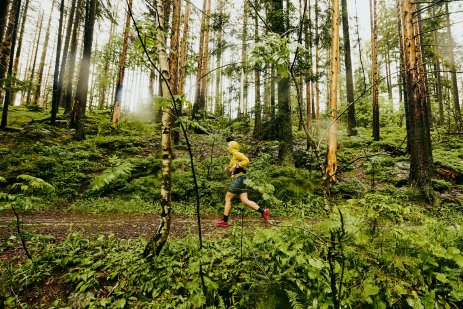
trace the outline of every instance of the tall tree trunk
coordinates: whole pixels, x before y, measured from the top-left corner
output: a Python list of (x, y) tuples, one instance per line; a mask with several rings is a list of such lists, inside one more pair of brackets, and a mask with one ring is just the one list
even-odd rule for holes
[(35, 87), (35, 90), (33, 98), (33, 104), (36, 105), (39, 103), (39, 99), (41, 94), (42, 84), (43, 79), (46, 56), (47, 55), (49, 39), (51, 26), (51, 21), (53, 14), (53, 10), (55, 3), (56, 0), (53, 0), (49, 18), (47, 26), (47, 29), (44, 42), (41, 58), (37, 75), (37, 83)]
[(449, 68), (451, 77), (452, 89), (452, 95), (454, 107), (454, 114), (456, 126), (459, 129), (463, 128), (462, 127), (461, 112), (459, 102), (458, 84), (457, 83), (456, 69), (454, 53), (454, 47), (455, 43), (453, 39), (452, 34), (449, 15), (448, 2), (445, 2), (446, 20), (447, 31), (448, 37), (448, 42), (449, 48), (448, 46)]
[[(173, 7), (172, 26), (172, 35), (170, 41), (169, 62), (168, 62), (170, 71), (169, 72), (171, 91), (173, 95), (178, 95), (179, 81), (179, 48), (180, 26), (181, 0), (172, 0)], [(173, 140), (175, 145), (179, 144), (180, 139), (180, 135), (179, 126), (175, 124), (176, 130), (173, 131)], [(177, 101), (173, 102), (175, 111), (178, 111), (178, 106), (182, 104), (181, 98)], [(180, 114), (175, 116), (181, 116)], [(175, 118), (173, 120), (175, 123)]]
[(75, 17), (76, 5), (76, 0), (72, 0), (66, 31), (65, 41), (63, 51), (62, 61), (61, 61), (59, 77), (58, 81), (60, 90), (59, 97), (59, 106), (64, 107), (63, 100), (63, 93), (64, 95), (63, 87), (63, 83), (65, 75), (67, 62), (69, 55), (69, 48), (71, 37), (72, 29), (75, 19), (79, 17)]
[[(163, 111), (162, 122), (162, 133), (161, 137), (162, 155), (162, 174), (161, 197), (161, 222), (156, 234), (151, 237), (144, 251), (145, 256), (152, 254), (158, 255), (167, 241), (170, 231), (172, 209), (171, 204), (171, 170), (172, 156), (171, 139), (172, 119), (171, 115), (173, 110), (169, 107), (165, 107)], [(162, 81), (162, 91), (164, 99), (171, 100), (168, 83), (170, 83), (169, 68), (167, 60), (166, 48), (164, 44), (165, 40), (164, 35), (165, 31), (164, 26), (164, 17), (163, 0), (157, 0), (158, 22), (156, 26), (157, 32), (157, 50), (159, 58), (160, 68), (163, 76)]]
[[(77, 52), (78, 44), (78, 36), (81, 20), (80, 15), (81, 17), (82, 5), (82, 0), (78, 0), (76, 8), (76, 17), (74, 23), (71, 39), (70, 45), (69, 60), (67, 68), (66, 77), (66, 87), (64, 97), (63, 96), (65, 110), (64, 111), (64, 115), (70, 115), (72, 111), (73, 93), (73, 86), (74, 74), (76, 63)], [(73, 117), (71, 117), (71, 127), (75, 128), (76, 124)]]
[(4, 52), (7, 45), (9, 45), (9, 52), (8, 67), (6, 88), (5, 99), (3, 106), (2, 115), (2, 120), (0, 126), (2, 129), (6, 128), (7, 122), (8, 112), (8, 108), (10, 104), (11, 97), (12, 91), (11, 92), (12, 84), (11, 86), (12, 79), (12, 75), (14, 56), (15, 47), (17, 31), (19, 21), (21, 2), (21, 0), (13, 0), (12, 7), (10, 15), (6, 38), (11, 38), (7, 41), (5, 40), (2, 52)]
[(376, 4), (376, 0), (370, 0), (371, 31), (371, 38), (372, 60), (372, 81), (373, 111), (373, 121), (372, 126), (373, 130), (373, 138), (375, 141), (379, 141), (380, 137), (379, 112), (379, 71), (378, 64), (377, 41), (377, 23)]
[(247, 62), (247, 49), (248, 17), (249, 11), (247, 1), (244, 1), (243, 22), (242, 40), (241, 69), (241, 89), (239, 107), (241, 104), (242, 110), (238, 110), (239, 114), (241, 112), (247, 115), (248, 95), (248, 85)]
[[(293, 165), (293, 146), (292, 125), (289, 86), (290, 88), (290, 81), (286, 74), (279, 74), (278, 79), (278, 113), (275, 120), (276, 122), (275, 128), (278, 127), (277, 133), (279, 144), (279, 150), (278, 155), (280, 163), (284, 165)], [(282, 36), (286, 35), (286, 19), (283, 7), (283, 0), (271, 0), (272, 8), (268, 18), (272, 31)]]
[(343, 37), (344, 45), (344, 55), (345, 65), (346, 83), (347, 99), (348, 109), (347, 113), (348, 115), (348, 135), (352, 136), (357, 134), (356, 126), (356, 120), (354, 100), (354, 87), (352, 67), (351, 56), (350, 38), (349, 29), (349, 21), (347, 4), (347, 0), (341, 0), (342, 14)]
[[(261, 96), (261, 92), (260, 67), (256, 66), (254, 70), (255, 88), (255, 122), (253, 135), (257, 138), (261, 138), (262, 126), (262, 119)], [(256, 12), (254, 15), (254, 31), (256, 45), (259, 41), (259, 20)]]
[[(5, 29), (7, 22), (8, 10), (10, 1), (8, 0), (4, 0), (0, 2), (0, 42), (1, 42), (5, 41), (3, 39)], [(0, 43), (0, 49), (2, 48), (2, 44)]]
[(43, 24), (44, 14), (42, 11), (40, 19), (39, 17), (39, 21), (40, 20), (38, 27), (39, 30), (37, 34), (37, 38), (35, 47), (34, 58), (32, 65), (32, 67), (30, 77), (30, 84), (28, 85), (28, 89), (26, 99), (26, 105), (27, 107), (30, 103), (31, 95), (33, 84), (35, 72), (36, 63), (38, 55), (38, 51), (39, 49), (41, 32), (40, 30)]
[(80, 66), (78, 82), (76, 92), (76, 97), (74, 101), (73, 112), (72, 116), (76, 125), (76, 130), (74, 138), (77, 140), (83, 140), (85, 137), (84, 126), (86, 106), (87, 104), (88, 84), (91, 59), (94, 26), (96, 15), (97, 0), (87, 0), (86, 4), (86, 8), (83, 47), (83, 55)]
[(130, 20), (131, 18), (130, 13), (132, 6), (132, 0), (128, 0), (128, 6), (126, 14), (126, 18), (124, 30), (122, 51), (121, 52), (118, 68), (118, 75), (115, 94), (113, 114), (112, 117), (112, 126), (116, 126), (116, 124), (120, 121), (121, 117), (121, 105), (122, 93), (124, 81), (124, 75), (125, 71), (127, 54), (129, 33), (130, 33)]
[[(223, 32), (222, 26), (217, 32), (217, 51), (216, 68), (217, 66), (216, 73), (216, 79), (215, 83), (216, 87), (215, 92), (215, 114), (219, 116), (224, 116), (224, 109), (222, 99), (222, 71), (221, 67), (222, 63), (222, 57), (224, 45)], [(218, 0), (217, 10), (221, 20), (223, 20), (223, 12), (224, 0)]]
[[(306, 119), (307, 131), (312, 135), (313, 127), (313, 115), (312, 111), (313, 93), (313, 55), (313, 38), (312, 34), (313, 30), (312, 27), (312, 6), (309, 0), (308, 7), (308, 11), (306, 12), (306, 16), (304, 16), (305, 22), (304, 30), (305, 34), (305, 47), (308, 52), (308, 68), (306, 72), (305, 84), (306, 96)], [(311, 145), (311, 139), (307, 136), (307, 149), (309, 149)], [(302, 92), (302, 86), (301, 88), (301, 94)]]
[[(27, 16), (29, 5), (30, 0), (26, 0), (20, 25), (21, 27), (19, 34), (18, 43), (18, 45), (16, 49), (16, 53), (14, 58), (13, 75), (18, 78), (20, 74), (19, 74), (18, 70), (19, 66), (19, 62), (21, 55), (22, 46), (23, 38)], [(14, 105), (16, 95), (16, 91), (14, 91), (13, 94), (12, 101)]]
[(424, 77), (423, 62), (419, 32), (418, 19), (416, 13), (416, 5), (407, 0), (397, 0), (397, 4), (399, 20), (399, 38), (401, 41), (401, 57), (403, 64), (403, 70), (406, 92), (405, 102), (409, 127), (407, 131), (407, 138), (410, 144), (410, 177), (411, 185), (418, 188), (421, 192), (424, 199), (431, 202), (433, 199), (431, 181), (433, 163), (432, 162), (432, 153), (429, 120), (427, 113), (427, 108), (426, 89), (424, 86)]
[(203, 52), (203, 56), (202, 60), (203, 60), (202, 70), (201, 77), (202, 75), (201, 84), (201, 90), (200, 92), (201, 96), (200, 100), (205, 113), (206, 111), (207, 102), (208, 94), (207, 87), (209, 64), (209, 47), (210, 25), (211, 4), (211, 0), (208, 0), (207, 3), (206, 20), (204, 42)]
[[(442, 89), (441, 68), (439, 48), (439, 42), (437, 36), (437, 30), (436, 30), (434, 31), (433, 32), (434, 50), (435, 56), (435, 64), (436, 94), (436, 98), (438, 103), (439, 109), (439, 113), (438, 124), (443, 126), (444, 122), (444, 109)], [(434, 8), (431, 8), (431, 13), (433, 17), (435, 17), (435, 13)]]
[(202, 88), (201, 85), (202, 76), (204, 63), (203, 63), (205, 43), (206, 23), (207, 18), (205, 12), (207, 12), (207, 6), (208, 0), (203, 0), (203, 4), (202, 9), (203, 14), (201, 16), (201, 25), (199, 41), (198, 62), (196, 78), (195, 89), (195, 96), (192, 113), (193, 118), (200, 118), (200, 111), (204, 110), (205, 106), (205, 102), (201, 100), (203, 97), (201, 93)]
[[(189, 34), (189, 21), (190, 9), (191, 5), (190, 1), (186, 1), (185, 8), (183, 27), (183, 36), (181, 42), (180, 62), (179, 67), (180, 72), (179, 73), (179, 94), (182, 95), (184, 94), (184, 89), (186, 74), (186, 62), (188, 50), (187, 51), (187, 46)], [(179, 112), (182, 113), (182, 107), (180, 104), (179, 108)]]
[(51, 118), (51, 124), (55, 124), (56, 120), (56, 116), (58, 112), (59, 106), (59, 100), (61, 92), (61, 85), (59, 81), (60, 69), (59, 64), (60, 64), (62, 37), (62, 29), (64, 17), (64, 0), (61, 0), (60, 9), (60, 15), (58, 31), (56, 56), (54, 72), (53, 83), (53, 88)]
[(318, 22), (319, 14), (318, 1), (315, 1), (315, 57), (315, 61), (314, 65), (315, 69), (315, 102), (316, 110), (315, 110), (317, 126), (316, 124), (316, 136), (319, 136), (320, 132), (320, 100), (319, 77), (319, 73), (318, 69), (319, 59), (319, 35)]
[(17, 0), (13, 0), (12, 9), (8, 17), (7, 28), (3, 39), (0, 43), (1, 52), (0, 55), (0, 103), (3, 103), (3, 98), (1, 89), (3, 88), (4, 79), (8, 69), (8, 65), (10, 57), (11, 51), (11, 47), (13, 40), (13, 33), (15, 25), (15, 9), (17, 4)]
[[(328, 142), (327, 165), (325, 171), (325, 176), (328, 182), (331, 183), (336, 181), (336, 174), (338, 165), (337, 160), (337, 107), (338, 85), (339, 57), (339, 0), (332, 0), (332, 18), (331, 41), (331, 58), (330, 91), (330, 116), (331, 123), (328, 132)], [(340, 306), (335, 304), (335, 309)]]

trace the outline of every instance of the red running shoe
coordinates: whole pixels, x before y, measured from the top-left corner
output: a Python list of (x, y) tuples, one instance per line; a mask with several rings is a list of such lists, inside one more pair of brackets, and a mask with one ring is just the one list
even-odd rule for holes
[(228, 228), (229, 226), (228, 222), (227, 222), (222, 219), (219, 219), (214, 221), (214, 225), (218, 226), (219, 227)]
[(269, 215), (269, 209), (267, 208), (265, 208), (263, 213), (263, 217), (266, 223), (267, 221), (268, 223)]

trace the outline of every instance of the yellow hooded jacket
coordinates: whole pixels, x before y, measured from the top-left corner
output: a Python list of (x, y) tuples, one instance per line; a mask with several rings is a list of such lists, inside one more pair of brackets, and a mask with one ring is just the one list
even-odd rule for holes
[[(228, 169), (230, 170), (234, 165), (238, 163), (238, 168), (242, 168), (243, 169), (247, 168), (249, 164), (249, 160), (243, 153), (239, 152), (240, 147), (238, 143), (235, 141), (230, 141), (228, 144), (228, 150), (232, 157), (229, 164)], [(234, 173), (233, 178), (235, 178), (241, 176), (245, 174), (244, 172), (239, 172), (235, 174)]]

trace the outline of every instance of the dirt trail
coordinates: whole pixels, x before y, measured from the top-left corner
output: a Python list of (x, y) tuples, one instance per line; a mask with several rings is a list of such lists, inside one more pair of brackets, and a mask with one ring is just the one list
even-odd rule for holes
[[(40, 234), (53, 236), (56, 242), (62, 241), (70, 232), (78, 232), (89, 238), (94, 238), (102, 234), (106, 235), (113, 234), (119, 238), (128, 239), (140, 237), (147, 239), (156, 232), (160, 221), (160, 216), (155, 214), (96, 214), (67, 212), (56, 210), (48, 210), (22, 215), (23, 229), (26, 231)], [(197, 233), (197, 216), (173, 215), (170, 238), (180, 238)], [(15, 219), (11, 211), (2, 211), (0, 214), (0, 244), (4, 242), (8, 237), (16, 232), (13, 224), (11, 224)], [(204, 216), (201, 221), (202, 227), (202, 233), (204, 237), (220, 237), (227, 233), (224, 229), (218, 228), (213, 225), (212, 221), (218, 217), (215, 216)], [(23, 254), (19, 242), (17, 246), (11, 247), (0, 253), (0, 259), (8, 259), (14, 256)], [(265, 223), (258, 217), (248, 217), (244, 219), (244, 225), (249, 227), (257, 225), (264, 227)], [(236, 216), (231, 218), (235, 225), (241, 226), (241, 218)]]

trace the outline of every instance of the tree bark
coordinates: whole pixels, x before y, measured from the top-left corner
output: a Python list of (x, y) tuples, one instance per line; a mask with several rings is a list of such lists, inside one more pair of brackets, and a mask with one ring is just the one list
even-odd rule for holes
[(376, 142), (380, 140), (379, 110), (379, 74), (378, 63), (377, 40), (377, 23), (376, 4), (376, 0), (370, 0), (371, 31), (371, 38), (372, 60), (372, 81), (373, 111), (373, 120), (372, 124), (373, 138)]
[(10, 15), (12, 18), (9, 19), (9, 23), (7, 31), (7, 35), (11, 40), (4, 42), (3, 51), (5, 51), (5, 47), (9, 46), (9, 53), (7, 79), (5, 98), (3, 106), (2, 115), (2, 120), (0, 126), (3, 130), (7, 126), (8, 108), (10, 104), (11, 96), (12, 92), (11, 89), (12, 75), (14, 55), (16, 39), (17, 31), (19, 21), (21, 2), (21, 0), (14, 0), (12, 4), (12, 9)]
[(325, 176), (329, 184), (336, 181), (336, 174), (338, 165), (337, 160), (337, 104), (338, 82), (339, 60), (339, 0), (332, 0), (332, 18), (331, 41), (331, 52), (330, 97), (330, 126), (328, 130), (328, 142), (327, 163), (325, 171)]
[(203, 58), (204, 58), (205, 39), (206, 29), (207, 26), (206, 23), (207, 18), (205, 12), (207, 12), (208, 0), (203, 0), (202, 12), (204, 12), (201, 17), (201, 27), (199, 41), (198, 62), (196, 78), (195, 89), (195, 98), (193, 106), (192, 114), (193, 118), (198, 119), (201, 115), (199, 113), (205, 109), (205, 103), (203, 100), (202, 89), (201, 85), (202, 85), (202, 77), (204, 62)]
[(40, 30), (43, 24), (43, 20), (44, 16), (43, 11), (41, 14), (40, 21), (38, 26), (38, 30), (36, 43), (35, 47), (34, 58), (32, 65), (32, 67), (30, 77), (30, 84), (28, 85), (28, 89), (26, 99), (26, 105), (27, 107), (30, 103), (31, 95), (33, 85), (35, 70), (39, 47), (40, 41), (41, 32)]
[(64, 17), (64, 0), (61, 0), (60, 9), (60, 15), (58, 31), (56, 56), (54, 72), (53, 83), (53, 88), (51, 118), (51, 124), (55, 124), (56, 120), (56, 116), (58, 112), (59, 106), (59, 100), (61, 92), (61, 85), (59, 81), (60, 69), (59, 64), (60, 64), (62, 37), (62, 29)]
[[(184, 94), (184, 89), (186, 74), (186, 62), (188, 50), (187, 51), (187, 46), (189, 34), (189, 21), (190, 9), (191, 5), (190, 1), (186, 1), (184, 17), (183, 30), (183, 36), (181, 42), (180, 62), (179, 67), (180, 72), (179, 73), (179, 94), (182, 95)], [(181, 114), (183, 106), (179, 105), (179, 111)]]
[(203, 52), (203, 61), (201, 77), (201, 90), (200, 92), (201, 96), (201, 100), (204, 111), (206, 113), (208, 101), (207, 103), (208, 95), (207, 87), (208, 81), (209, 59), (209, 47), (210, 25), (211, 4), (211, 0), (207, 0), (207, 4), (205, 32)]
[[(26, 0), (20, 25), (21, 27), (19, 34), (18, 43), (18, 45), (16, 49), (16, 53), (14, 59), (13, 74), (17, 79), (19, 76), (19, 72), (18, 72), (20, 56), (21, 56), (22, 45), (25, 27), (30, 0)], [(14, 91), (13, 94), (12, 101), (14, 105), (16, 95), (16, 91)]]
[[(444, 124), (444, 109), (442, 89), (441, 68), (440, 58), (439, 51), (439, 42), (437, 36), (437, 30), (435, 30), (434, 32), (433, 30), (433, 35), (435, 58), (435, 69), (436, 87), (435, 85), (436, 93), (436, 98), (438, 103), (439, 109), (439, 115), (438, 122), (439, 126)], [(435, 17), (435, 12), (433, 7), (431, 11), (432, 16)]]
[(349, 136), (357, 135), (356, 124), (356, 120), (354, 98), (354, 87), (352, 67), (351, 56), (350, 38), (349, 29), (349, 20), (347, 4), (347, 0), (341, 0), (342, 14), (343, 37), (344, 45), (344, 54), (345, 68), (346, 80), (347, 102), (348, 107), (347, 113), (348, 117), (348, 128), (347, 128)]
[(74, 17), (76, 9), (76, 0), (72, 0), (66, 31), (65, 41), (63, 51), (62, 61), (61, 61), (59, 77), (58, 81), (60, 90), (59, 97), (59, 106), (63, 106), (63, 82), (66, 70), (67, 60), (69, 56), (69, 47), (71, 38), (72, 28), (74, 20), (79, 17)]
[[(76, 62), (78, 43), (78, 36), (81, 20), (80, 16), (82, 7), (82, 0), (78, 0), (76, 8), (76, 17), (74, 23), (72, 35), (70, 44), (69, 61), (66, 74), (66, 87), (64, 97), (64, 108), (65, 106), (64, 114), (67, 115), (71, 114), (72, 109), (73, 95), (73, 87), (74, 73)], [(71, 127), (75, 128), (74, 118), (71, 116)]]
[[(3, 42), (3, 38), (5, 29), (7, 22), (8, 10), (10, 1), (8, 0), (4, 0), (0, 2), (0, 42)], [(2, 48), (2, 44), (0, 44), (0, 48)]]
[(73, 114), (72, 116), (76, 125), (76, 131), (74, 137), (77, 140), (83, 140), (85, 137), (84, 127), (86, 106), (87, 102), (88, 86), (92, 47), (94, 26), (96, 15), (97, 0), (87, 0), (86, 4), (86, 8), (83, 47), (83, 55), (80, 66), (78, 82), (76, 92), (76, 97), (74, 101)]
[[(256, 138), (260, 138), (262, 134), (261, 135), (262, 129), (262, 117), (261, 98), (261, 94), (260, 67), (256, 66), (254, 70), (255, 88), (255, 122), (253, 136)], [(254, 13), (254, 31), (256, 45), (259, 41), (259, 22), (258, 15)]]
[(409, 128), (407, 131), (407, 138), (410, 144), (410, 180), (412, 187), (417, 187), (422, 194), (423, 198), (429, 202), (433, 201), (433, 196), (431, 182), (431, 177), (433, 172), (432, 153), (429, 120), (427, 113), (427, 109), (426, 88), (424, 84), (424, 75), (423, 62), (419, 32), (418, 19), (416, 13), (416, 5), (407, 0), (397, 0), (397, 5), (399, 20), (399, 35), (401, 51), (401, 59), (403, 63), (403, 71), (405, 84), (406, 94), (405, 100), (407, 116), (406, 118), (409, 123)]
[[(167, 241), (170, 231), (172, 209), (171, 204), (171, 174), (172, 152), (171, 144), (172, 114), (172, 109), (166, 106), (163, 111), (162, 120), (162, 133), (161, 137), (162, 155), (162, 174), (161, 197), (161, 222), (156, 234), (151, 237), (144, 251), (145, 256), (152, 254), (158, 255)], [(157, 0), (158, 23), (156, 27), (157, 31), (157, 50), (159, 58), (160, 69), (162, 73), (162, 92), (165, 100), (171, 100), (169, 88), (170, 80), (169, 71), (169, 66), (167, 62), (167, 55), (164, 43), (165, 41), (164, 35), (165, 31), (164, 26), (164, 11), (163, 0)]]
[(128, 45), (128, 41), (130, 30), (130, 22), (131, 18), (130, 13), (132, 5), (132, 0), (128, 0), (128, 6), (127, 10), (124, 30), (122, 51), (121, 52), (118, 68), (118, 74), (115, 95), (113, 112), (112, 119), (112, 126), (115, 127), (117, 123), (121, 120), (121, 107), (122, 93), (123, 87), (126, 62)]
[(217, 66), (216, 73), (216, 79), (215, 83), (216, 87), (215, 92), (215, 106), (214, 110), (216, 115), (220, 116), (224, 116), (224, 109), (222, 99), (222, 71), (221, 67), (222, 63), (222, 56), (224, 47), (223, 30), (223, 10), (224, 0), (218, 0), (218, 8), (217, 6), (218, 13), (222, 22), (221, 24), (221, 28), (217, 30), (217, 51), (216, 68)]
[(457, 80), (456, 71), (455, 59), (454, 54), (454, 50), (453, 46), (455, 45), (452, 35), (448, 6), (448, 2), (445, 2), (446, 18), (446, 22), (448, 38), (448, 45), (449, 69), (451, 77), (452, 89), (452, 96), (454, 107), (454, 115), (456, 126), (460, 130), (462, 127), (461, 112), (459, 102), (459, 96)]
[[(279, 144), (279, 150), (278, 155), (280, 163), (284, 165), (294, 165), (293, 156), (293, 145), (292, 126), (291, 111), (289, 86), (290, 88), (290, 81), (288, 75), (283, 74), (279, 74), (277, 87), (278, 91), (278, 113), (275, 120), (275, 128), (278, 127), (277, 133)], [(271, 0), (272, 9), (269, 13), (268, 19), (272, 30), (282, 36), (286, 36), (286, 27), (285, 29), (286, 21), (285, 12), (283, 8), (283, 0)]]
[[(181, 4), (181, 0), (172, 0), (173, 7), (172, 26), (172, 32), (170, 41), (169, 62), (169, 72), (171, 91), (174, 96), (177, 96), (179, 93), (179, 52), (180, 22)], [(180, 133), (178, 124), (175, 125), (176, 129), (173, 133), (173, 141), (175, 145), (178, 145), (180, 138)], [(182, 100), (177, 97), (175, 97), (174, 105), (175, 103), (174, 110), (177, 113), (179, 109), (178, 106), (182, 104)], [(180, 114), (174, 116), (181, 116)], [(175, 124), (175, 117), (173, 120)]]
[(44, 42), (39, 68), (37, 75), (37, 83), (35, 87), (35, 91), (33, 97), (33, 103), (34, 105), (38, 105), (40, 96), (41, 95), (42, 83), (43, 79), (46, 56), (47, 55), (49, 39), (51, 26), (51, 21), (53, 14), (53, 10), (56, 0), (53, 0), (50, 14), (47, 26), (47, 29)]

